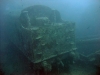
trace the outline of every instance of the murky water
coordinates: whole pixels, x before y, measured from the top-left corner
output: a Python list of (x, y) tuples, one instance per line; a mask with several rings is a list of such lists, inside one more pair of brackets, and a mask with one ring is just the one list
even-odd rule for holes
[(100, 33), (99, 35), (100, 29), (100, 2), (99, 0), (93, 1), (95, 0), (80, 0), (82, 1), (76, 0), (75, 1), (69, 0), (39, 0), (16, 0), (18, 1), (12, 0), (3, 0), (5, 1), (1, 1), (0, 6), (0, 75), (100, 75)]

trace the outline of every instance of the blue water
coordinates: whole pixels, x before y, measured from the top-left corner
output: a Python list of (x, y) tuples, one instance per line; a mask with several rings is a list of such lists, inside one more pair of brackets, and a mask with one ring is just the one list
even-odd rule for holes
[[(68, 21), (75, 22), (75, 31), (76, 45), (78, 50), (77, 50), (80, 54), (84, 54), (85, 56), (90, 55), (90, 54), (96, 52), (94, 51), (100, 50), (100, 40), (99, 42), (100, 34), (100, 0), (66, 0), (2, 0), (4, 1), (0, 1), (0, 69), (2, 69), (5, 73), (7, 75), (8, 72), (8, 75), (13, 72), (17, 70), (18, 70), (19, 72), (18, 67), (24, 72), (24, 71), (29, 70), (30, 72), (30, 66), (26, 65), (31, 63), (26, 59), (26, 55), (25, 57), (24, 54), (19, 51), (17, 51), (17, 47), (16, 49), (15, 45), (10, 45), (9, 40), (9, 38), (13, 36), (12, 33), (13, 35), (15, 30), (16, 32), (16, 29), (15, 25), (16, 25), (20, 24), (16, 21), (18, 20), (22, 10), (27, 7), (35, 5), (44, 5), (50, 7), (51, 9), (55, 9), (59, 11), (61, 15), (62, 20)], [(83, 40), (81, 41), (88, 40), (90, 39), (92, 39), (96, 40), (96, 41), (88, 43), (89, 42), (81, 43), (81, 44), (77, 41)], [(13, 66), (16, 62), (20, 64)], [(7, 36), (11, 35), (10, 36), (10, 37)], [(26, 63), (23, 62), (26, 61)], [(11, 69), (10, 71), (8, 70)], [(6, 47), (7, 45), (7, 49)], [(18, 55), (19, 54), (21, 55)], [(21, 66), (23, 67), (20, 67)]]

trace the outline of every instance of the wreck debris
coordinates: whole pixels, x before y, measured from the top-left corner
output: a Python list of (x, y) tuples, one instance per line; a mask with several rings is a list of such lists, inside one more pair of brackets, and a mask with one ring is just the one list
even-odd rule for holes
[(47, 71), (51, 71), (52, 69), (52, 65), (47, 62), (48, 61), (43, 61), (42, 64), (42, 68), (43, 66), (45, 73)]
[(28, 14), (28, 11), (23, 11), (23, 13), (27, 22), (27, 28), (30, 28), (31, 27), (30, 18)]
[[(45, 72), (46, 71), (51, 71), (52, 69), (52, 65), (50, 65), (56, 61), (51, 61), (58, 59), (58, 62), (64, 67), (65, 65), (62, 60), (63, 57), (69, 53), (70, 53), (70, 55), (74, 57), (76, 54), (75, 52), (77, 48), (76, 49), (75, 40), (75, 23), (71, 22), (65, 22), (61, 19), (59, 11), (55, 10), (53, 10), (50, 8), (45, 6), (38, 5), (30, 7), (24, 9), (21, 14), (20, 17), (21, 29), (22, 39), (24, 43), (19, 46), (20, 49), (30, 61), (34, 64), (42, 63), (41, 64), (39, 67), (44, 67)], [(19, 40), (19, 43), (16, 43), (17, 46), (20, 42)], [(45, 14), (44, 12), (45, 10)], [(59, 57), (60, 55), (60, 59)], [(41, 10), (42, 9), (44, 10)]]
[(95, 52), (90, 54), (90, 55), (87, 56), (87, 57), (89, 61), (95, 63), (93, 64), (99, 67), (100, 67), (100, 50), (99, 50)]

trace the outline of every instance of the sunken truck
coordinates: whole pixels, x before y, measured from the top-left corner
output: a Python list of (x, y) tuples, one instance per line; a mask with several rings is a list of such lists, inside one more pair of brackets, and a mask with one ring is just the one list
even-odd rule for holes
[(16, 38), (12, 40), (13, 42), (20, 50), (28, 59), (28, 60), (32, 62), (34, 68), (37, 69), (41, 69), (41, 67), (46, 71), (51, 71), (53, 69), (53, 65), (55, 65), (55, 63), (61, 65), (63, 67), (67, 66), (66, 65), (66, 63), (74, 63), (76, 59), (77, 58), (78, 58), (76, 51), (77, 50), (75, 42), (75, 23), (73, 22), (66, 21), (62, 20), (60, 14), (58, 10), (54, 10), (46, 6), (40, 5), (35, 5), (26, 8), (22, 10), (19, 18), (20, 22), (20, 26), (17, 29), (17, 33), (12, 37)]

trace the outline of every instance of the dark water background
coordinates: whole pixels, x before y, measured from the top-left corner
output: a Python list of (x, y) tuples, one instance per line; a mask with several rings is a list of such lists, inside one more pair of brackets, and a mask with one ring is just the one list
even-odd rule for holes
[[(15, 21), (19, 19), (18, 18), (21, 12), (21, 10), (29, 6), (36, 5), (45, 5), (53, 9), (57, 9), (60, 13), (63, 20), (75, 22), (76, 24), (76, 40), (82, 40), (96, 38), (100, 38), (100, 0), (0, 0), (0, 41), (1, 45), (0, 48), (0, 52), (2, 52), (1, 56), (0, 54), (0, 59), (1, 63), (4, 62), (8, 63), (7, 64), (6, 66), (8, 66), (14, 63), (15, 62), (9, 62), (7, 61), (12, 60), (16, 62), (18, 62), (18, 60), (18, 59), (23, 59), (25, 57), (19, 56), (17, 58), (17, 54), (21, 53), (17, 51), (17, 48), (13, 47), (14, 46), (9, 46), (9, 48), (3, 50), (7, 50), (5, 51), (1, 50), (1, 46), (3, 46), (9, 39), (8, 35), (10, 35), (11, 36), (9, 32), (11, 32), (13, 34), (15, 24), (18, 23)], [(90, 54), (91, 53), (95, 52), (95, 50), (99, 50), (100, 48), (99, 46), (100, 44), (96, 42), (89, 44), (91, 43), (80, 44), (80, 46), (77, 42), (78, 51), (86, 55)], [(17, 60), (14, 60), (12, 59), (17, 59)], [(10, 68), (14, 68), (12, 67), (10, 66)], [(27, 61), (26, 65), (28, 63)], [(24, 67), (26, 66), (24, 65), (23, 65)], [(26, 61), (28, 60), (23, 60)], [(21, 55), (23, 54), (19, 54)], [(13, 57), (14, 56), (16, 57)], [(21, 57), (23, 58), (20, 58)]]

